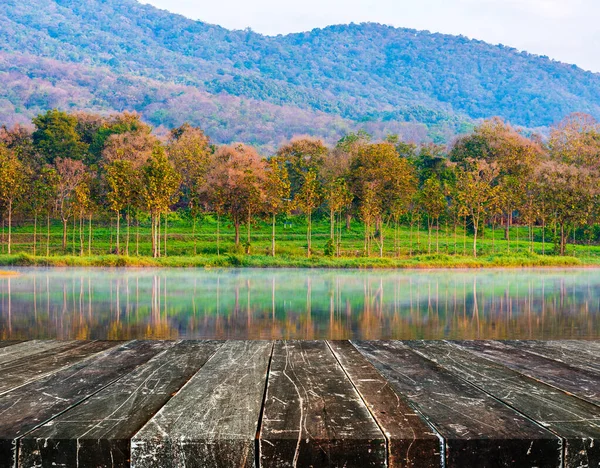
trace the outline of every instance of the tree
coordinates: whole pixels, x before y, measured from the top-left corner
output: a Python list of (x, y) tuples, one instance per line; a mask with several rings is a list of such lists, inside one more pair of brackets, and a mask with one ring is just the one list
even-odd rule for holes
[[(131, 161), (123, 160), (114, 160), (105, 166), (105, 175), (108, 187), (107, 199), (111, 210), (115, 213), (117, 230), (116, 235), (116, 250), (117, 254), (121, 254), (120, 245), (120, 220), (122, 211), (129, 208), (134, 202), (134, 198), (137, 192), (137, 175), (133, 168)], [(129, 214), (127, 214), (127, 240), (126, 255), (129, 255), (129, 229), (130, 223)]]
[(571, 164), (585, 167), (596, 170), (600, 170), (600, 123), (587, 114), (577, 113), (567, 117), (557, 125), (552, 128), (548, 144), (550, 155), (553, 160), (566, 164)]
[(328, 206), (330, 215), (330, 241), (336, 245), (336, 252), (339, 256), (339, 242), (335, 241), (335, 216), (351, 204), (353, 198), (348, 186), (346, 179), (342, 177), (338, 177), (338, 178), (328, 181), (324, 190), (325, 200)]
[(315, 171), (311, 170), (306, 173), (302, 186), (294, 198), (294, 205), (303, 213), (307, 216), (308, 225), (307, 228), (307, 256), (310, 257), (312, 253), (312, 213), (321, 205), (322, 201), (321, 185), (317, 177), (317, 173)]
[(384, 227), (398, 213), (399, 207), (408, 205), (415, 189), (415, 177), (414, 170), (408, 160), (399, 157), (394, 145), (390, 143), (376, 143), (362, 146), (352, 160), (350, 168), (351, 187), (359, 206), (359, 212), (365, 224), (365, 245), (368, 256), (373, 238), (378, 243), (380, 256), (383, 256), (384, 248)]
[(62, 244), (63, 250), (66, 250), (67, 244), (67, 223), (73, 212), (76, 190), (81, 183), (85, 180), (86, 174), (86, 168), (82, 161), (64, 158), (57, 158), (54, 165), (56, 170), (57, 177), (56, 190), (57, 204), (58, 210), (63, 226), (63, 240)]
[(299, 192), (309, 171), (317, 174), (328, 152), (328, 150), (321, 140), (305, 137), (293, 138), (289, 143), (280, 148), (276, 155), (285, 163), (290, 181), (292, 198)]
[(498, 187), (494, 184), (499, 171), (496, 163), (489, 163), (484, 160), (467, 161), (471, 169), (463, 172), (459, 172), (457, 180), (457, 197), (465, 212), (472, 218), (474, 231), (473, 246), (473, 256), (477, 258), (477, 243), (479, 227), (486, 214), (498, 193)]
[(224, 213), (228, 214), (231, 219), (235, 229), (235, 245), (240, 246), (240, 225), (245, 220), (250, 222), (252, 216), (262, 209), (265, 197), (266, 162), (259, 156), (254, 148), (241, 144), (220, 147), (212, 157), (211, 164), (204, 183), (200, 189), (200, 195), (214, 211), (218, 207)]
[(167, 213), (171, 204), (175, 202), (181, 179), (179, 175), (172, 166), (166, 155), (164, 148), (160, 145), (156, 145), (149, 160), (141, 167), (142, 177), (142, 189), (141, 191), (142, 199), (146, 208), (151, 213), (152, 237), (152, 244), (153, 258), (160, 257), (159, 240), (160, 219), (161, 215)]
[(272, 219), (271, 254), (275, 258), (275, 232), (276, 216), (289, 210), (290, 185), (286, 167), (277, 157), (273, 157), (268, 162), (266, 171), (265, 186), (264, 190), (265, 194), (265, 211), (271, 215)]
[(34, 146), (37, 152), (44, 158), (44, 162), (52, 164), (58, 159), (69, 159), (81, 161), (85, 158), (89, 146), (82, 142), (80, 136), (77, 131), (77, 117), (55, 109), (47, 112), (34, 118), (33, 122), (36, 128), (32, 136)]
[(23, 165), (13, 152), (0, 143), (0, 201), (7, 213), (8, 217), (8, 254), (11, 254), (12, 240), (12, 216), (15, 203), (23, 194), (27, 187), (27, 176)]
[[(444, 213), (447, 207), (446, 199), (440, 181), (436, 176), (432, 176), (425, 181), (420, 192), (420, 204), (427, 217), (428, 225), (428, 252), (431, 253), (431, 246), (432, 230), (434, 225), (436, 226), (438, 233), (435, 239), (439, 239), (439, 219)], [(436, 241), (436, 253), (439, 253), (439, 243)]]
[(592, 212), (595, 200), (598, 193), (597, 175), (589, 169), (553, 161), (549, 161), (540, 165), (537, 171), (537, 176), (539, 183), (539, 190), (543, 193), (554, 224), (560, 231), (559, 249), (560, 255), (565, 255), (568, 231), (582, 225), (587, 221)]

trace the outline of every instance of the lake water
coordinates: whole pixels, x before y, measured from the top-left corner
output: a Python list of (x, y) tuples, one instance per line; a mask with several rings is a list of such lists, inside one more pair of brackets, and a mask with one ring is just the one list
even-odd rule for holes
[(600, 270), (586, 269), (567, 270), (399, 271), (304, 270), (287, 269), (267, 270), (246, 269), (232, 270), (174, 269), (161, 270), (139, 269), (38, 269), (22, 268), (18, 277), (0, 278), (0, 339), (136, 339), (389, 339), (600, 339)]

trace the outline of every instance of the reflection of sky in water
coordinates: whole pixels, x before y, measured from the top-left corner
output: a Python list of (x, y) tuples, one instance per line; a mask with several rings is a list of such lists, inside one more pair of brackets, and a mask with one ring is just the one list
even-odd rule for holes
[(62, 338), (101, 339), (162, 338), (311, 339), (533, 339), (600, 338), (600, 270), (582, 269), (573, 270), (385, 271), (325, 270), (211, 270), (193, 269), (161, 270), (139, 269), (22, 269), (20, 277), (0, 278), (0, 339)]

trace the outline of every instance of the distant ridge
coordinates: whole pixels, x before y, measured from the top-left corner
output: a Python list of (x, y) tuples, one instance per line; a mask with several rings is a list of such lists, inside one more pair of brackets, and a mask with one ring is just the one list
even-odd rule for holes
[(600, 75), (542, 57), (458, 36), (436, 34), (369, 23), (333, 26), (308, 32), (272, 37), (246, 31), (234, 31), (197, 21), (130, 0), (5, 0), (0, 11), (0, 119), (2, 123), (24, 122), (37, 113), (52, 107), (100, 111), (136, 110), (155, 126), (175, 126), (187, 121), (205, 128), (209, 135), (220, 142), (239, 140), (270, 148), (296, 133), (310, 133), (332, 141), (346, 131), (364, 128), (374, 134), (399, 133), (408, 139), (443, 141), (467, 129), (475, 120), (498, 115), (514, 124), (532, 129), (543, 129), (572, 112), (587, 112), (600, 119)]

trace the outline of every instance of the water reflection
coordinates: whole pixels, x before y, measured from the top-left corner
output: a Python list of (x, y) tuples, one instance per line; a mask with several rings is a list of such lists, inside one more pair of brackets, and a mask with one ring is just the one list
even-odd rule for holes
[(225, 339), (580, 339), (600, 339), (600, 270), (568, 270), (416, 271), (238, 270), (216, 271), (194, 270), (44, 269), (20, 269), (21, 276), (0, 279), (0, 339), (58, 338), (63, 339), (172, 339), (176, 338)]

